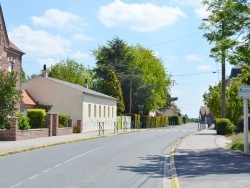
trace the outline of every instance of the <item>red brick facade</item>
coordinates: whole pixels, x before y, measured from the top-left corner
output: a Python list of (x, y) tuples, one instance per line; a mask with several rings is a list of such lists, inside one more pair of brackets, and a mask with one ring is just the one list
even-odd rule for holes
[(20, 87), (20, 74), (22, 66), (22, 57), (25, 53), (23, 52), (15, 45), (9, 40), (6, 28), (3, 14), (2, 9), (0, 4), (0, 70), (5, 72), (12, 71), (16, 71), (18, 74), (18, 78), (17, 87)]

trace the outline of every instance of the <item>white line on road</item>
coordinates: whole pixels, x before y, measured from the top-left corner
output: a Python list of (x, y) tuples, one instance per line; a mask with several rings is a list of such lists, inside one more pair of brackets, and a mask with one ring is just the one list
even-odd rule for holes
[(62, 165), (63, 164), (56, 164), (58, 165), (53, 166), (57, 168), (58, 167)]
[(27, 179), (31, 180), (39, 176), (39, 174), (37, 174), (33, 176)]
[(23, 182), (20, 182), (16, 184), (10, 187), (10, 188), (14, 188), (19, 186), (23, 184)]
[(53, 169), (51, 168), (47, 169), (43, 171), (45, 173)]

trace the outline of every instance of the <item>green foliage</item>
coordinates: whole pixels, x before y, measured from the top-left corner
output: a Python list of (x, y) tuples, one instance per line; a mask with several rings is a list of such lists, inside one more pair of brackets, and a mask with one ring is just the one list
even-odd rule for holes
[[(121, 84), (123, 94), (123, 98), (125, 105), (125, 112), (130, 112), (130, 102), (132, 103), (131, 112), (138, 113), (138, 105), (144, 105), (144, 114), (147, 114), (151, 109), (155, 109), (164, 106), (166, 99), (166, 90), (169, 86), (171, 82), (169, 76), (167, 76), (162, 61), (156, 57), (154, 55), (153, 51), (142, 47), (143, 46), (129, 46), (122, 40), (116, 37), (114, 39), (108, 42), (107, 46), (102, 46), (95, 50), (93, 52), (97, 60), (96, 64), (96, 68), (94, 68), (95, 76), (94, 88), (98, 91), (103, 93), (107, 92), (105, 87), (108, 73), (111, 70), (115, 72)], [(132, 93), (131, 99), (130, 101), (130, 95)]]
[(181, 116), (170, 116), (168, 120), (169, 120), (169, 125), (182, 125), (183, 123), (183, 117)]
[(234, 124), (228, 119), (224, 118), (216, 118), (215, 124), (217, 133), (219, 135), (229, 135), (233, 133), (235, 128)]
[(121, 115), (125, 110), (125, 107), (123, 99), (123, 93), (121, 88), (121, 84), (116, 75), (114, 71), (110, 70), (108, 73), (107, 79), (106, 82), (106, 90), (105, 92), (106, 94), (118, 99), (117, 104), (117, 115)]
[(230, 144), (230, 148), (233, 150), (245, 151), (244, 150), (244, 141), (242, 140), (238, 140), (234, 141), (234, 142)]
[(27, 81), (26, 75), (24, 70), (23, 69), (22, 67), (21, 69), (21, 83), (23, 83)]
[(68, 125), (69, 115), (61, 113), (59, 113), (58, 117), (59, 115), (59, 127), (61, 128), (68, 127)]
[(131, 128), (138, 128), (138, 123), (140, 123), (140, 115), (138, 114), (131, 113), (127, 113), (126, 116), (131, 116), (131, 121), (134, 122), (134, 123)]
[(37, 101), (35, 107), (34, 108), (39, 109), (43, 109), (47, 112), (45, 113), (49, 112), (53, 105), (49, 105), (41, 104)]
[[(240, 80), (231, 80), (231, 85), (226, 91), (226, 106), (227, 110), (226, 112), (226, 116), (229, 120), (235, 124), (236, 124), (239, 119), (243, 114), (243, 101), (239, 98), (238, 91), (238, 87), (242, 84)], [(206, 104), (214, 116), (218, 118), (221, 117), (221, 83), (217, 84), (219, 85), (213, 86), (209, 86), (209, 91), (203, 94), (204, 103)]]
[(24, 114), (19, 114), (17, 115), (18, 119), (18, 128), (21, 130), (27, 130), (31, 128), (29, 122), (30, 121), (28, 117), (23, 115)]
[(11, 71), (13, 72), (6, 72), (6, 73), (0, 70), (0, 128), (4, 129), (8, 129), (9, 127), (8, 115), (12, 115), (17, 109), (17, 105), (15, 104), (19, 104), (21, 101), (21, 92), (19, 88), (18, 90), (17, 84), (18, 80), (17, 77), (18, 76), (17, 72)]
[(30, 122), (29, 123), (32, 129), (39, 128), (45, 128), (45, 121), (46, 113), (44, 109), (28, 109), (27, 112), (27, 116), (30, 120)]
[[(244, 120), (243, 116), (239, 118), (239, 119), (235, 125), (235, 132), (238, 133), (244, 132)], [(250, 115), (248, 118), (248, 128), (250, 131)]]
[(184, 124), (188, 123), (187, 122), (187, 119), (184, 115), (182, 118), (183, 125)]
[(51, 77), (66, 81), (80, 85), (84, 85), (85, 81), (85, 79), (87, 79), (89, 83), (89, 87), (91, 87), (92, 81), (92, 73), (91, 69), (84, 67), (84, 65), (80, 64), (73, 60), (69, 59), (65, 60), (67, 61), (62, 61), (54, 65), (52, 65), (48, 72), (49, 77)]

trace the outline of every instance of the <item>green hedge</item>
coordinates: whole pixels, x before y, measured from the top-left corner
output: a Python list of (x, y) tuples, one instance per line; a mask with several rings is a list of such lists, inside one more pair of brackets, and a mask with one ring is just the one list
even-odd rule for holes
[[(237, 122), (237, 124), (235, 126), (235, 132), (237, 133), (244, 132), (244, 119), (242, 116)], [(248, 118), (248, 128), (250, 131), (250, 115)]]
[(69, 115), (68, 114), (60, 113), (59, 113), (58, 117), (59, 121), (58, 119), (59, 123), (59, 127), (61, 128), (68, 127)]
[(217, 133), (219, 135), (229, 135), (233, 133), (235, 128), (234, 124), (228, 119), (224, 118), (216, 118), (215, 124)]
[(169, 125), (182, 125), (183, 123), (183, 117), (181, 116), (170, 116), (169, 119)]
[(18, 119), (18, 128), (21, 130), (27, 130), (31, 128), (30, 124), (29, 123), (30, 119), (26, 116), (23, 115), (23, 114), (19, 114), (17, 115)]
[(46, 113), (44, 109), (28, 109), (27, 112), (27, 116), (30, 120), (29, 122), (30, 126), (32, 129), (39, 128), (45, 128), (45, 121)]
[(127, 113), (126, 116), (131, 116), (131, 127), (132, 129), (135, 128), (137, 129), (138, 127), (138, 123), (140, 123), (140, 115), (138, 114), (131, 113)]

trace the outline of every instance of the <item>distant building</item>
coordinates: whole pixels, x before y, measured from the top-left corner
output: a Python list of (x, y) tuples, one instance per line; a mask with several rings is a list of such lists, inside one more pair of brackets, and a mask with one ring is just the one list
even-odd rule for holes
[(200, 122), (203, 123), (207, 124), (213, 122), (214, 122), (214, 117), (210, 110), (207, 106), (201, 106), (200, 109), (199, 113), (200, 117)]

